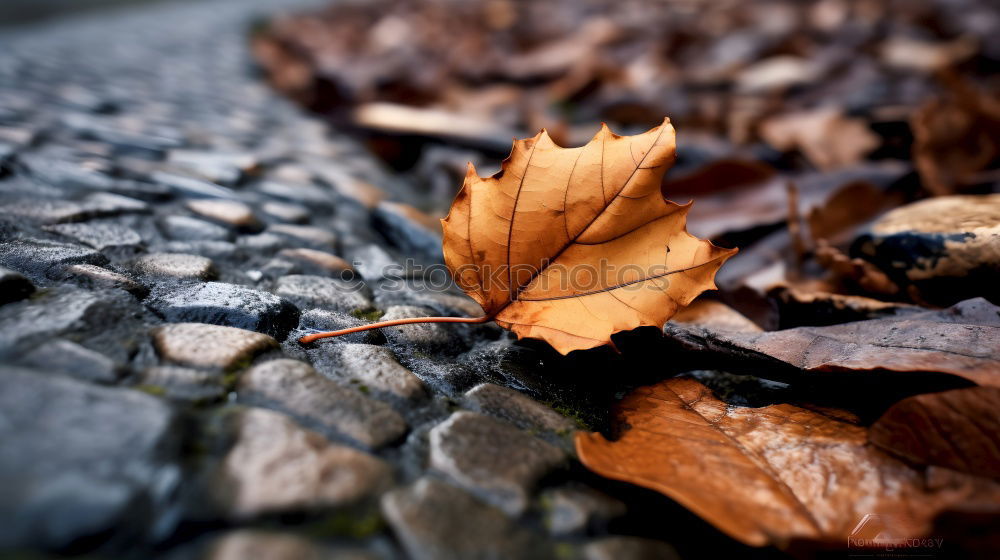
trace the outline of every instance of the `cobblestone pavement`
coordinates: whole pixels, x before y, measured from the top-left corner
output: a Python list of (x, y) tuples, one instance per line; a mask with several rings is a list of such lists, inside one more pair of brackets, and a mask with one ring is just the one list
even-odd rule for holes
[[(635, 507), (609, 495), (574, 460), (571, 437), (583, 413), (542, 403), (563, 402), (573, 383), (556, 386), (551, 379), (573, 377), (582, 365), (537, 345), (515, 343), (495, 326), (416, 325), (359, 334), (302, 348), (294, 339), (307, 331), (360, 324), (365, 320), (434, 314), (477, 315), (482, 311), (460, 293), (427, 291), (427, 277), (411, 274), (405, 286), (382, 271), (411, 257), (428, 264), (440, 261), (438, 237), (404, 207), (410, 193), (354, 143), (278, 97), (258, 81), (247, 53), (247, 34), (256, 18), (273, 10), (267, 1), (221, 0), (212, 2), (160, 3), (0, 33), (0, 482), (0, 550), (93, 551), (100, 557), (240, 558), (670, 558), (671, 546), (613, 527)], [(351, 268), (366, 284), (361, 291), (348, 289)]]

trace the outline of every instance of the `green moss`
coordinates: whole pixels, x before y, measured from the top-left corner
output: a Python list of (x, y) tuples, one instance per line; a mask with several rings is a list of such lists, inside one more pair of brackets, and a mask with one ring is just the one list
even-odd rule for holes
[(148, 384), (142, 384), (134, 387), (134, 389), (156, 396), (161, 397), (167, 395), (167, 389), (161, 386)]
[(223, 386), (227, 391), (231, 391), (235, 386), (238, 379), (240, 370), (234, 369), (223, 374), (222, 378), (222, 382)]
[(565, 542), (555, 543), (554, 551), (554, 557), (560, 560), (567, 560), (577, 558), (577, 549), (573, 544)]
[(384, 310), (359, 308), (351, 311), (350, 316), (370, 322), (378, 321), (384, 314)]
[(581, 430), (592, 431), (594, 430), (587, 421), (585, 415), (580, 411), (563, 404), (549, 404), (555, 411), (575, 422)]
[(353, 510), (334, 513), (318, 521), (307, 528), (306, 532), (309, 536), (320, 538), (337, 537), (357, 539), (367, 538), (381, 531), (384, 525), (382, 518), (374, 507), (369, 507), (361, 510)]

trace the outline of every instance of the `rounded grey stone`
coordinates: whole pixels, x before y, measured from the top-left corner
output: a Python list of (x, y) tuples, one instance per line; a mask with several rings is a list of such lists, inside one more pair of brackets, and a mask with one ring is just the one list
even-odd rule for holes
[(435, 427), (430, 433), (430, 464), (432, 468), (444, 474), (461, 486), (511, 515), (517, 515), (525, 510), (535, 483), (543, 476), (563, 463), (567, 457), (562, 450), (530, 435), (511, 425), (477, 413), (461, 411), (453, 414), (449, 419)]
[(24, 275), (35, 282), (40, 282), (58, 277), (68, 266), (75, 264), (83, 264), (104, 265), (108, 263), (108, 259), (96, 251), (79, 245), (29, 240), (14, 240), (0, 243), (0, 264)]
[(157, 289), (146, 303), (170, 322), (198, 322), (228, 326), (265, 333), (281, 340), (298, 323), (299, 312), (291, 303), (272, 294), (238, 285), (217, 282), (197, 283)]
[(245, 403), (279, 410), (291, 415), (307, 428), (319, 431), (329, 437), (347, 440), (368, 448), (378, 448), (401, 437), (408, 429), (402, 417), (386, 404), (370, 398), (355, 390), (347, 388), (323, 376), (307, 364), (294, 360), (280, 359), (262, 363), (252, 368), (240, 377), (237, 387), (238, 400)]
[(368, 344), (347, 343), (319, 345), (316, 351), (309, 353), (314, 365), (323, 375), (349, 383), (354, 383), (361, 390), (404, 402), (424, 400), (427, 396), (427, 390), (423, 382), (409, 370), (400, 364), (391, 350), (385, 347)]

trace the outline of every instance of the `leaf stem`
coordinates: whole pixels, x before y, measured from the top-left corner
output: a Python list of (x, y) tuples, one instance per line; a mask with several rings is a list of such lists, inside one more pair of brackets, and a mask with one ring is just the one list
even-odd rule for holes
[(455, 323), (476, 324), (485, 323), (493, 320), (492, 316), (487, 315), (482, 317), (426, 317), (408, 318), (391, 320), (337, 330), (311, 334), (299, 338), (300, 344), (307, 344), (320, 339), (335, 337), (343, 335), (386, 327), (418, 323)]

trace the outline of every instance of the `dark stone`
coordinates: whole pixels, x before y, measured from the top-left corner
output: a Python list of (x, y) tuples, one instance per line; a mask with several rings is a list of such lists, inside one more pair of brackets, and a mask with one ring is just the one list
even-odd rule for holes
[(35, 291), (35, 287), (29, 280), (19, 273), (6, 268), (0, 267), (0, 305), (21, 300), (29, 296)]
[(154, 289), (153, 293), (147, 301), (148, 305), (170, 322), (196, 322), (230, 326), (265, 333), (281, 340), (298, 324), (299, 312), (294, 305), (274, 295), (242, 286), (217, 282)]
[[(300, 337), (315, 332), (336, 330), (363, 325), (369, 322), (343, 312), (318, 309), (311, 309), (302, 312), (296, 336)], [(360, 343), (377, 344), (384, 343), (385, 339), (379, 329), (345, 335), (326, 341), (327, 344), (344, 343)]]
[(74, 264), (106, 265), (108, 259), (95, 250), (76, 245), (43, 241), (21, 240), (0, 243), (0, 264), (23, 274), (35, 282), (43, 282), (47, 279), (54, 279), (67, 267)]
[(126, 362), (131, 356), (140, 341), (136, 336), (145, 331), (141, 322), (153, 318), (129, 295), (120, 291), (93, 292), (86, 290), (64, 287), (46, 291), (27, 300), (0, 307), (0, 354), (6, 352), (16, 356), (24, 353), (27, 349), (45, 345), (51, 338), (59, 336), (101, 353), (120, 363)]
[(440, 360), (435, 357), (411, 355), (406, 356), (405, 363), (415, 374), (437, 390), (447, 395), (457, 397), (463, 391), (484, 380), (475, 367), (470, 367), (466, 364)]
[[(0, 368), (0, 406), (4, 420), (0, 425), (0, 480), (0, 519), (0, 548), (65, 549), (88, 538), (99, 542), (114, 533), (117, 540), (156, 535), (153, 531), (157, 511), (162, 509), (179, 482), (180, 472), (175, 461), (180, 449), (178, 424), (170, 407), (154, 397), (130, 390), (98, 387), (67, 378), (45, 375), (34, 370)], [(163, 534), (172, 526), (167, 523), (156, 528)]]

